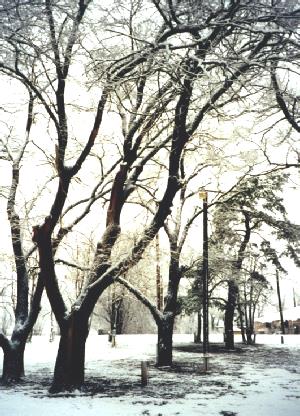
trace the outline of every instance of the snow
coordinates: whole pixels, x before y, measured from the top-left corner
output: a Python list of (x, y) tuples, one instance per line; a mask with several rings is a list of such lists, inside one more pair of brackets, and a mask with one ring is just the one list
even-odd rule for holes
[[(174, 369), (167, 368), (160, 370), (154, 366), (156, 342), (156, 335), (125, 335), (117, 336), (117, 347), (112, 349), (107, 336), (91, 334), (87, 340), (86, 369), (87, 390), (52, 396), (47, 391), (51, 378), (59, 339), (57, 336), (53, 343), (49, 343), (47, 337), (33, 337), (32, 343), (27, 345), (25, 359), (26, 381), (14, 387), (2, 387), (0, 394), (0, 414), (7, 416), (45, 416), (51, 414), (62, 416), (78, 416), (84, 414), (90, 416), (135, 416), (139, 415), (162, 416), (180, 415), (189, 416), (204, 414), (210, 416), (222, 415), (257, 416), (299, 416), (300, 400), (300, 335), (286, 335), (282, 346), (280, 335), (257, 335), (256, 341), (260, 345), (242, 347), (240, 352), (214, 352), (210, 353), (208, 374), (204, 372), (203, 358), (198, 346), (192, 343), (192, 335), (174, 335)], [(149, 361), (149, 384), (143, 388), (140, 383), (141, 361)], [(210, 336), (211, 342), (221, 342), (223, 336), (215, 334)]]

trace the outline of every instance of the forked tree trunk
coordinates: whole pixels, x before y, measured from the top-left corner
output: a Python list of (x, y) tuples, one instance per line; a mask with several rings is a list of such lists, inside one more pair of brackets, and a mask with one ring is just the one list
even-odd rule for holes
[(55, 365), (53, 382), (49, 392), (54, 393), (64, 391), (71, 391), (75, 389), (80, 389), (84, 383), (85, 370), (85, 346), (88, 333), (88, 319), (80, 319), (73, 315), (67, 322), (65, 328), (61, 330), (61, 335), (58, 352)]
[(8, 383), (19, 382), (24, 376), (24, 353), (27, 340), (29, 340), (40, 309), (40, 302), (44, 287), (41, 279), (39, 279), (32, 299), (30, 312), (25, 322), (17, 319), (15, 323), (15, 327), (10, 340), (2, 334), (0, 332), (0, 343), (3, 350), (3, 368), (1, 381), (4, 383)]
[(173, 314), (168, 313), (168, 315), (163, 317), (163, 318), (158, 326), (158, 332), (157, 355), (157, 361), (156, 363), (158, 367), (167, 366), (172, 366), (172, 356), (173, 338), (174, 316)]
[(25, 342), (23, 341), (18, 342), (14, 341), (9, 343), (3, 352), (4, 353), (3, 362), (3, 366), (2, 381), (5, 385), (13, 382), (19, 382), (24, 376), (24, 358)]

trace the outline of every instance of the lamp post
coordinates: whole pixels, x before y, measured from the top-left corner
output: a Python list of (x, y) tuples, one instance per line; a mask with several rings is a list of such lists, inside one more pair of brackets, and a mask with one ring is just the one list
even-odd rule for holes
[(203, 260), (202, 269), (203, 291), (202, 295), (203, 297), (203, 355), (207, 354), (209, 350), (209, 336), (208, 313), (208, 215), (207, 217), (208, 211), (208, 198), (207, 191), (201, 191), (199, 195), (203, 202)]

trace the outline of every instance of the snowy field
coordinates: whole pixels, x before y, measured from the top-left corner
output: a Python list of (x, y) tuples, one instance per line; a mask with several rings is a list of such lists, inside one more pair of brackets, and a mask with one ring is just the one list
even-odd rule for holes
[[(212, 346), (208, 373), (204, 373), (203, 358), (198, 346), (192, 343), (192, 335), (174, 335), (174, 368), (158, 369), (154, 367), (156, 335), (118, 335), (116, 348), (111, 348), (106, 336), (99, 336), (94, 334), (89, 336), (87, 343), (86, 372), (86, 390), (72, 394), (50, 396), (47, 391), (51, 379), (58, 343), (58, 338), (50, 344), (45, 337), (34, 337), (32, 343), (27, 346), (25, 358), (26, 372), (26, 381), (14, 388), (0, 388), (0, 416), (47, 416), (51, 414), (57, 416), (131, 416), (144, 415), (157, 416), (178, 415), (185, 416), (202, 415), (213, 416), (217, 415), (230, 416), (296, 416), (300, 415), (300, 336), (294, 335), (284, 336), (285, 344), (281, 345), (280, 335), (258, 335), (256, 340), (259, 345), (252, 347), (238, 345), (238, 352), (225, 352)], [(140, 380), (140, 362), (147, 359), (149, 366), (149, 384), (142, 388)], [(211, 335), (211, 342), (221, 342), (221, 335)], [(0, 357), (2, 366), (2, 351)]]

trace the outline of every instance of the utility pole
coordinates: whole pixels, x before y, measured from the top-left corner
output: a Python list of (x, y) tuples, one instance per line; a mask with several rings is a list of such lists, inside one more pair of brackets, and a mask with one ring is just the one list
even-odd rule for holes
[(208, 311), (208, 200), (207, 191), (200, 191), (200, 197), (203, 202), (203, 260), (202, 269), (203, 277), (202, 275), (203, 287), (203, 354), (207, 354), (209, 351), (209, 334)]
[[(285, 328), (283, 316), (282, 305), (280, 288), (280, 284), (279, 273), (278, 268), (276, 268), (276, 283), (277, 289), (278, 303), (280, 316), (281, 328), (282, 335), (285, 334)], [(283, 336), (282, 339), (282, 344), (283, 342)]]

